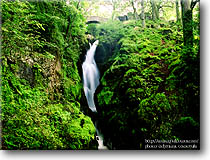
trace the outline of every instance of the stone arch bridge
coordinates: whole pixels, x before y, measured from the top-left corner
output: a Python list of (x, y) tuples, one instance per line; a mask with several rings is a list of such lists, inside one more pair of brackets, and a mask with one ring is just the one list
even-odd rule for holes
[(94, 23), (100, 23), (105, 22), (109, 19), (107, 18), (95, 16), (90, 16), (88, 17), (87, 18), (86, 22), (87, 24)]

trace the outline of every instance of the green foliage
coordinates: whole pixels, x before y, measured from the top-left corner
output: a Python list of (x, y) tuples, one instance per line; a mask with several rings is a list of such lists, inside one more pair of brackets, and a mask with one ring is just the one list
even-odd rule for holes
[(182, 117), (176, 122), (175, 122), (173, 127), (174, 129), (173, 131), (175, 135), (181, 139), (197, 139), (199, 136), (199, 123), (195, 121), (192, 117)]
[(99, 65), (100, 68), (100, 64), (104, 65), (107, 64), (108, 58), (114, 54), (119, 48), (118, 42), (121, 37), (123, 36), (124, 32), (122, 32), (123, 30), (123, 25), (121, 22), (115, 21), (109, 21), (104, 23), (103, 23), (95, 25), (96, 24), (89, 24), (87, 30), (88, 28), (88, 33), (89, 33), (95, 37), (95, 39), (98, 39), (100, 43), (99, 44), (97, 48), (97, 53), (95, 58)]
[[(199, 110), (199, 104), (198, 102), (199, 96), (197, 80), (198, 76), (194, 77), (188, 75), (188, 72), (194, 75), (197, 73), (187, 61), (183, 59), (184, 54), (183, 39), (180, 27), (169, 24), (166, 22), (160, 22), (163, 27), (158, 29), (150, 27), (142, 29), (141, 24), (136, 21), (135, 26), (132, 21), (124, 25), (121, 31), (123, 37), (117, 40), (121, 50), (116, 51), (108, 61), (110, 65), (101, 78), (102, 87), (97, 96), (98, 102), (101, 112), (102, 119), (107, 119), (107, 125), (105, 126), (110, 128), (108, 133), (104, 128), (104, 134), (112, 140), (113, 146), (119, 149), (143, 149), (144, 139), (164, 139), (183, 138), (181, 130), (176, 128), (181, 126), (183, 121), (181, 117), (190, 116), (197, 120), (199, 116), (194, 110)], [(196, 120), (189, 120), (192, 126), (198, 127)], [(189, 103), (189, 99), (193, 97), (195, 103)], [(185, 89), (181, 84), (188, 82)], [(194, 128), (194, 131), (198, 134), (198, 130)], [(186, 125), (186, 130), (191, 125)], [(129, 136), (129, 141), (124, 140)], [(193, 73), (189, 72), (189, 69), (193, 70)], [(194, 60), (198, 60), (197, 56)], [(149, 26), (153, 24), (148, 23)], [(189, 87), (191, 92), (189, 92)]]
[(18, 97), (19, 102), (17, 103), (15, 100), (11, 101), (10, 105), (2, 105), (3, 118), (2, 118), (4, 126), (3, 132), (4, 144), (3, 142), (4, 149), (82, 149), (89, 148), (90, 144), (90, 141), (94, 139), (95, 129), (90, 118), (81, 113), (78, 108), (78, 103), (60, 104), (46, 104), (47, 97), (43, 91), (37, 90), (30, 90), (24, 88), (22, 94), (25, 98), (13, 94), (13, 96)]
[(2, 117), (3, 149), (96, 149), (93, 143), (95, 128), (90, 118), (82, 113), (80, 104), (82, 92), (82, 84), (78, 69), (80, 55), (87, 42), (85, 33), (89, 33), (101, 42), (97, 48), (96, 60), (101, 70), (101, 86), (96, 90), (97, 108), (103, 125), (101, 127), (105, 138), (111, 141), (114, 148), (119, 149), (143, 149), (144, 139), (199, 139), (199, 39), (199, 11), (197, 7), (193, 25), (194, 32), (193, 49), (183, 45), (183, 37), (181, 25), (160, 20), (155, 23), (151, 21), (146, 21), (146, 28), (141, 28), (141, 21), (130, 20), (123, 23), (118, 21), (110, 21), (97, 25), (89, 24), (86, 29), (85, 19), (82, 13), (85, 2), (70, 1), (68, 5), (63, 1), (54, 0), (50, 1), (44, 0), (40, 2), (36, 1), (10, 1), (2, 0), (2, 53), (1, 57), (2, 65), (1, 69), (2, 75)]
[(97, 29), (97, 25), (99, 24), (91, 23), (89, 25), (88, 23), (87, 29), (88, 33), (94, 36), (96, 36)]
[[(170, 134), (171, 124), (170, 125), (171, 119), (171, 114), (169, 114), (172, 108), (167, 97), (164, 93), (157, 93), (157, 94), (142, 100), (139, 105), (138, 116), (139, 114), (140, 120), (140, 121), (144, 122), (145, 126), (142, 126), (142, 128), (145, 128), (144, 134), (147, 134), (148, 138), (150, 138), (154, 139), (158, 137), (161, 139), (168, 139), (172, 138)], [(160, 130), (159, 132), (160, 128), (164, 129), (161, 132)]]
[(72, 2), (67, 6), (65, 1), (43, 1), (39, 2), (35, 1), (30, 2), (26, 1), (8, 1), (4, 0), (2, 3), (2, 55), (1, 54), (2, 65), (1, 69), (2, 73), (2, 118), (3, 130), (2, 128), (3, 149), (96, 149), (93, 143), (95, 132), (95, 128), (90, 118), (84, 115), (80, 110), (80, 101), (82, 88), (81, 79), (78, 72), (77, 63), (82, 50), (87, 40), (85, 35), (86, 29), (85, 24), (85, 20), (81, 13)]

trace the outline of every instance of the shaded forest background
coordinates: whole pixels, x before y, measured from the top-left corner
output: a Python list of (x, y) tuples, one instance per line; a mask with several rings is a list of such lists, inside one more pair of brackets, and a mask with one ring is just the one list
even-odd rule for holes
[[(88, 15), (104, 16), (100, 12), (100, 5), (106, 5), (107, 1), (64, 1), (46, 1), (8, 1), (4, 0), (1, 2), (2, 14), (1, 71), (1, 87), (2, 149), (97, 149), (96, 132), (93, 121), (95, 119), (99, 119), (100, 129), (104, 135), (104, 143), (111, 149), (144, 149), (145, 139), (159, 139), (166, 140), (175, 139), (180, 140), (192, 139), (199, 140), (200, 116), (199, 68), (200, 54), (200, 22), (199, 1), (195, 0), (168, 1), (144, 0), (127, 0), (123, 1), (113, 0), (108, 2), (112, 10), (106, 22), (86, 24)], [(93, 115), (88, 108), (83, 91), (81, 66), (90, 43), (97, 39), (100, 41), (96, 53), (95, 58), (101, 73), (100, 85), (95, 94), (95, 98), (98, 115)], [(130, 12), (124, 13), (126, 7), (130, 8)]]

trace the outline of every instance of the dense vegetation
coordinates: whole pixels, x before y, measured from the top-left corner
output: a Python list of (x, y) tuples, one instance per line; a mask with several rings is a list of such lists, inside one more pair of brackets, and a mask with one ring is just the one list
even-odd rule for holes
[[(200, 48), (199, 43), (200, 25), (199, 18), (200, 14), (198, 6), (186, 13), (191, 15), (193, 19), (182, 18), (182, 24), (180, 18), (175, 22), (160, 18), (153, 10), (155, 2), (150, 5), (144, 15), (152, 14), (151, 18), (138, 18), (138, 11), (134, 7), (134, 12), (127, 21), (122, 22), (113, 17), (120, 14), (115, 10), (111, 19), (105, 23), (85, 25), (84, 12), (89, 3), (80, 1), (58, 1), (10, 1), (2, 0), (2, 46), (1, 65), (2, 90), (1, 97), (3, 149), (97, 149), (97, 143), (95, 139), (96, 130), (93, 123), (96, 118), (99, 124), (98, 128), (104, 135), (104, 144), (111, 149), (144, 149), (145, 139), (172, 140), (170, 139), (185, 140), (189, 139), (199, 140), (200, 117), (199, 94), (199, 56)], [(87, 50), (88, 42), (92, 42), (99, 39), (99, 43), (95, 57), (101, 74), (100, 84), (95, 93), (95, 101), (98, 112), (95, 116), (89, 112), (83, 91), (81, 65)], [(113, 1), (116, 9), (118, 0)], [(160, 1), (159, 6), (165, 1)], [(164, 12), (163, 16), (168, 15)]]
[[(112, 141), (114, 147), (118, 149), (144, 149), (144, 139), (198, 139), (199, 135), (199, 58), (199, 43), (195, 43), (195, 48), (190, 63), (185, 59), (190, 59), (189, 55), (184, 54), (181, 26), (162, 22), (158, 22), (164, 27), (155, 28), (151, 28), (151, 24), (148, 21), (147, 28), (141, 28), (141, 24), (136, 23), (131, 21), (131, 22), (123, 25), (119, 22), (118, 27), (114, 24), (116, 28), (121, 27), (121, 34), (117, 33), (118, 43), (119, 47), (108, 61), (109, 66), (103, 75), (97, 96), (98, 106), (101, 112), (102, 120), (106, 119), (107, 123), (103, 124), (105, 136)], [(115, 38), (109, 29), (112, 24), (111, 22), (109, 27), (105, 28), (106, 32), (105, 37)], [(106, 38), (104, 38), (107, 44)]]
[[(90, 118), (82, 113), (80, 107), (80, 103), (82, 88), (82, 83), (78, 71), (77, 63), (84, 47), (87, 42), (85, 34), (86, 29), (84, 19), (80, 11), (76, 8), (74, 4), (66, 5), (64, 1), (46, 1), (38, 2), (2, 1), (2, 8), (3, 13), (2, 18), (2, 54), (1, 58), (2, 62), (2, 120), (3, 128), (2, 132), (3, 136), (3, 149), (91, 149), (95, 148), (95, 144), (90, 142), (94, 140), (95, 130), (94, 126)], [(73, 17), (73, 21), (68, 19)]]

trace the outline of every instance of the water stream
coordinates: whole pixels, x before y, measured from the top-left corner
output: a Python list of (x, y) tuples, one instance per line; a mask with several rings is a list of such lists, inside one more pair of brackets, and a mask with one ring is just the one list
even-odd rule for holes
[[(83, 85), (85, 94), (88, 104), (88, 105), (92, 112), (98, 113), (97, 112), (97, 111), (94, 100), (94, 95), (95, 91), (99, 84), (99, 80), (100, 76), (99, 71), (96, 64), (94, 57), (97, 46), (99, 42), (97, 39), (92, 45), (90, 43), (90, 48), (87, 52), (85, 60), (82, 65), (83, 75)], [(97, 133), (96, 139), (98, 142), (98, 149), (107, 149), (107, 148), (103, 143), (103, 135), (99, 132), (97, 124), (97, 122), (96, 120), (95, 126)]]

